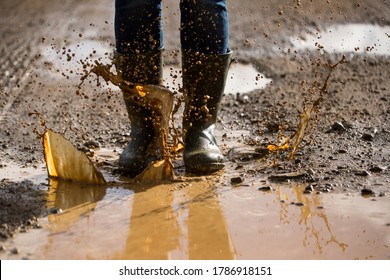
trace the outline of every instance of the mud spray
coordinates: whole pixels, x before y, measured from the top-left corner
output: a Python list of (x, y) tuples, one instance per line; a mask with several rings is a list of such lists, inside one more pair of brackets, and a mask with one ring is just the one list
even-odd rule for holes
[[(174, 178), (172, 158), (176, 153), (182, 150), (183, 146), (179, 136), (178, 131), (175, 127), (174, 122), (174, 115), (179, 109), (181, 102), (179, 99), (174, 107), (174, 97), (175, 93), (163, 86), (159, 85), (144, 85), (131, 83), (122, 79), (120, 71), (116, 74), (111, 72), (112, 64), (103, 65), (96, 60), (94, 65), (81, 79), (80, 88), (88, 76), (92, 73), (96, 75), (97, 86), (101, 85), (99, 79), (103, 78), (106, 83), (111, 83), (120, 88), (123, 94), (124, 100), (130, 100), (139, 104), (141, 107), (150, 109), (152, 112), (151, 120), (153, 125), (154, 133), (153, 143), (150, 143), (147, 153), (161, 159), (152, 163), (139, 175), (135, 179), (139, 181), (170, 180)], [(173, 143), (169, 144), (168, 138), (173, 139)]]
[[(107, 84), (111, 84), (119, 88), (125, 100), (131, 100), (152, 111), (152, 120), (155, 137), (149, 147), (147, 153), (161, 159), (152, 163), (140, 174), (134, 179), (139, 182), (143, 182), (174, 179), (174, 167), (171, 159), (183, 150), (184, 146), (179, 132), (174, 123), (174, 117), (180, 108), (181, 100), (177, 98), (175, 103), (175, 93), (163, 86), (157, 85), (144, 85), (131, 83), (121, 78), (121, 72), (113, 73), (113, 64), (103, 64), (96, 60), (93, 64), (82, 62), (84, 71), (76, 93), (79, 96), (83, 95), (81, 89), (84, 83), (90, 75), (94, 73), (97, 86), (102, 86), (100, 78)], [(298, 115), (298, 121), (295, 132), (288, 136), (284, 132), (284, 124), (279, 124), (279, 131), (275, 143), (270, 143), (257, 148), (257, 152), (261, 152), (264, 156), (269, 155), (273, 156), (273, 163), (276, 167), (280, 161), (292, 160), (306, 138), (306, 144), (310, 144), (314, 136), (314, 130), (319, 119), (318, 114), (327, 89), (330, 77), (337, 66), (347, 62), (344, 55), (340, 60), (333, 64), (328, 62), (324, 63), (319, 59), (313, 64), (316, 69), (314, 82), (309, 83), (305, 81), (301, 82), (304, 97), (303, 106)], [(48, 128), (42, 115), (35, 112), (41, 119), (41, 125), (45, 130), (43, 134), (37, 134), (43, 139), (44, 155), (49, 177), (54, 178), (92, 184), (105, 184), (106, 181), (101, 173), (93, 166), (92, 162), (83, 152), (79, 151), (67, 140), (60, 134), (54, 132)], [(168, 139), (172, 140), (170, 144)]]
[[(298, 123), (296, 129), (296, 131), (289, 136), (286, 136), (283, 129), (284, 125), (279, 123), (279, 130), (276, 143), (267, 145), (265, 149), (274, 154), (274, 165), (278, 165), (278, 160), (285, 158), (282, 156), (287, 155), (288, 160), (292, 160), (298, 149), (301, 147), (303, 140), (309, 138), (308, 144), (312, 142), (316, 125), (319, 119), (319, 112), (325, 93), (326, 95), (329, 80), (335, 68), (339, 65), (347, 62), (344, 55), (339, 61), (333, 64), (327, 62), (323, 63), (319, 58), (317, 62), (313, 63), (317, 69), (315, 72), (316, 77), (314, 81), (310, 83), (303, 81), (301, 83), (304, 98), (303, 107), (299, 112), (298, 117)], [(323, 70), (328, 72), (324, 75)]]
[[(110, 82), (121, 89), (125, 100), (131, 100), (138, 103), (139, 105), (152, 111), (152, 119), (154, 134), (153, 143), (150, 143), (147, 153), (152, 156), (161, 159), (153, 162), (140, 174), (136, 176), (135, 181), (140, 182), (146, 182), (166, 180), (171, 180), (175, 177), (173, 169), (172, 158), (174, 155), (182, 151), (183, 145), (180, 139), (178, 131), (175, 127), (173, 117), (180, 107), (181, 100), (174, 107), (174, 93), (163, 86), (134, 84), (122, 79), (120, 73), (116, 74), (110, 72), (112, 65), (104, 65), (95, 60), (94, 66), (90, 70), (86, 71), (78, 87), (77, 95), (81, 95), (80, 89), (87, 77), (92, 73), (96, 75), (97, 86), (100, 86), (100, 77), (104, 79), (106, 83)], [(42, 140), (45, 160), (49, 177), (59, 180), (67, 180), (85, 184), (102, 185), (107, 183), (101, 172), (96, 168), (84, 152), (80, 151), (68, 140), (60, 133), (53, 132), (50, 128), (47, 127), (45, 118), (38, 112), (34, 112), (29, 115), (35, 115), (41, 118), (40, 126), (44, 128), (44, 132), (40, 133), (36, 127), (35, 132)], [(169, 138), (173, 140), (169, 143)]]

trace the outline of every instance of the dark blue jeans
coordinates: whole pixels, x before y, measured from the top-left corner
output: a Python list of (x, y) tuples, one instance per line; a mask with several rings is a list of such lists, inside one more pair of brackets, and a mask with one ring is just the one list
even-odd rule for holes
[[(181, 45), (182, 50), (189, 52), (197, 52), (209, 54), (224, 54), (228, 52), (228, 14), (226, 4), (226, 0), (180, 0), (181, 22), (181, 29), (180, 33)], [(155, 50), (162, 49), (164, 45), (162, 19), (162, 0), (116, 0), (115, 5), (115, 25), (116, 51), (123, 54), (127, 54), (146, 53)]]

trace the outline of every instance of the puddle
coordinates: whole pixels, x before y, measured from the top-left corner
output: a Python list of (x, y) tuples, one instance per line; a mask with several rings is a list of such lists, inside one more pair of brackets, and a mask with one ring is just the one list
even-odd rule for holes
[[(3, 244), (7, 248), (18, 248), (18, 256), (5, 251), (0, 255), (2, 259), (26, 258), (33, 259), (390, 259), (390, 197), (376, 197), (365, 198), (358, 194), (304, 194), (304, 186), (294, 184), (272, 185), (272, 191), (259, 191), (262, 183), (248, 182), (241, 186), (230, 186), (229, 166), (217, 176), (203, 177), (180, 177), (171, 184), (160, 184), (136, 185), (117, 175), (112, 175), (107, 166), (102, 171), (109, 184), (105, 186), (91, 186), (52, 181), (47, 194), (49, 209), (62, 209), (58, 213), (40, 219), (41, 230), (31, 229), (24, 233), (20, 233)], [(46, 166), (24, 168), (8, 165), (0, 169), (2, 178), (27, 179), (39, 184), (47, 182)], [(96, 161), (109, 163), (117, 159), (118, 152), (105, 148), (95, 150)]]
[(390, 55), (390, 26), (383, 26), (364, 24), (346, 24), (344, 25), (335, 25), (319, 31), (314, 31), (303, 38), (294, 38), (291, 40), (295, 48), (300, 50), (305, 49), (318, 49), (318, 46), (323, 47), (323, 51), (331, 53), (333, 52), (340, 53), (361, 53), (375, 55)]
[[(59, 259), (390, 259), (390, 197), (364, 198), (359, 194), (352, 195), (338, 194), (303, 194), (304, 188), (298, 185), (273, 186), (274, 190), (265, 192), (258, 190), (260, 185), (253, 183), (239, 187), (231, 187), (224, 173), (220, 176), (206, 178), (192, 177), (183, 178), (171, 184), (147, 185), (135, 185), (118, 178), (107, 187), (97, 186), (82, 186), (69, 183), (57, 183), (53, 182), (48, 193), (48, 207), (62, 210), (62, 213), (49, 216), (40, 220), (43, 229), (32, 229), (19, 234), (5, 245), (7, 248), (18, 247), (19, 255), (3, 253), (2, 258)], [(112, 156), (107, 150), (100, 157)]]
[[(303, 194), (303, 188), (296, 186), (288, 188), (284, 187), (276, 187), (276, 190), (270, 193), (257, 193), (253, 189), (243, 195), (243, 190), (234, 189), (225, 194), (228, 207), (224, 209), (229, 228), (236, 224), (233, 244), (238, 248), (237, 258), (246, 259), (369, 259), (390, 259), (390, 227), (386, 225), (390, 218), (390, 198), (380, 199), (374, 201), (362, 197), (358, 194), (350, 196), (343, 194)], [(236, 214), (236, 209), (240, 209), (241, 214)], [(236, 226), (241, 223), (241, 228)], [(304, 206), (298, 206), (301, 202)]]
[(53, 75), (58, 75), (57, 71), (67, 76), (72, 76), (81, 75), (83, 72), (83, 65), (81, 61), (85, 63), (88, 62), (92, 64), (95, 60), (99, 60), (102, 64), (107, 64), (111, 62), (110, 60), (112, 49), (109, 44), (99, 41), (84, 39), (82, 42), (69, 44), (65, 47), (54, 44), (45, 47), (41, 49), (41, 53), (48, 68), (52, 71)]
[(251, 64), (247, 64), (233, 63), (230, 68), (227, 79), (225, 90), (225, 94), (227, 93), (234, 94), (238, 93), (242, 94), (251, 92), (252, 91), (265, 88), (272, 80), (266, 77), (262, 74), (257, 71)]

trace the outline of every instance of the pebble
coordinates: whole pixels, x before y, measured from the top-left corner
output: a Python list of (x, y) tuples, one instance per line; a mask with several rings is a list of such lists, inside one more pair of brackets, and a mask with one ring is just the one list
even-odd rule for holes
[(310, 186), (307, 186), (303, 192), (303, 193), (308, 194), (313, 192), (314, 191), (314, 187), (312, 185), (308, 185)]
[(259, 187), (258, 190), (261, 191), (269, 191), (274, 190), (269, 186), (265, 186), (263, 187)]
[(335, 122), (331, 127), (330, 131), (337, 132), (342, 132), (346, 131), (346, 129), (344, 125), (340, 122)]
[(5, 224), (1, 224), (0, 227), (1, 228), (2, 228), (6, 230), (8, 230), (8, 224), (4, 223)]
[(36, 223), (33, 228), (38, 229), (43, 228), (41, 227), (43, 226), (38, 223)]
[(364, 133), (361, 138), (366, 141), (372, 141), (374, 140), (374, 136), (373, 135), (368, 133)]
[(12, 248), (10, 252), (13, 254), (19, 254), (19, 252), (17, 248)]
[(324, 187), (321, 187), (318, 189), (320, 193), (323, 192), (321, 193), (326, 193), (331, 192), (332, 188), (333, 187), (326, 186), (322, 186)]
[(58, 214), (62, 213), (62, 209), (60, 208), (50, 208), (49, 210), (49, 214)]
[(84, 141), (83, 145), (88, 148), (92, 149), (94, 148), (98, 148), (100, 147), (100, 143), (96, 141), (92, 140), (89, 140), (85, 142)]
[(371, 175), (367, 170), (359, 170), (361, 171), (356, 171), (354, 174), (357, 176), (365, 176), (363, 177)]
[(305, 175), (305, 173), (303, 172), (291, 172), (289, 173), (275, 174), (268, 177), (269, 180), (278, 181), (287, 181), (290, 179), (299, 179), (304, 177)]
[(363, 188), (361, 192), (362, 196), (371, 196), (375, 194), (376, 193), (372, 190), (367, 188)]
[(242, 98), (242, 102), (245, 104), (246, 104), (250, 103), (250, 99), (248, 95), (246, 95)]
[(306, 169), (306, 173), (310, 175), (312, 175), (316, 174), (316, 171), (310, 168), (307, 170)]
[(374, 173), (379, 173), (384, 171), (385, 169), (386, 171), (386, 168), (382, 166), (376, 165), (373, 166), (368, 170)]
[(230, 179), (232, 185), (233, 184), (239, 184), (243, 182), (245, 180), (241, 177), (234, 177)]

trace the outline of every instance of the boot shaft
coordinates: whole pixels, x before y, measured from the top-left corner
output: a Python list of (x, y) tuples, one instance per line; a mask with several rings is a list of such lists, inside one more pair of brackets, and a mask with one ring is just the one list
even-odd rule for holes
[[(119, 159), (119, 164), (124, 171), (134, 175), (139, 173), (147, 167), (150, 162), (160, 159), (154, 149), (154, 142), (156, 135), (153, 125), (152, 118), (152, 109), (130, 98), (124, 98), (125, 103), (128, 115), (130, 121), (131, 131), (130, 135), (131, 139), (130, 143), (125, 147)], [(162, 69), (163, 65), (162, 58), (162, 50), (143, 54), (122, 54), (114, 51), (114, 61), (118, 74), (126, 81), (137, 84), (146, 85), (158, 85), (162, 83)]]
[[(162, 56), (163, 52), (163, 49), (157, 51), (141, 54), (121, 54), (114, 50), (114, 61), (117, 71), (121, 76), (123, 80), (138, 84), (143, 84), (158, 85), (162, 84), (163, 62)], [(124, 99), (132, 129), (131, 130), (132, 135), (143, 133), (151, 134), (151, 110), (129, 99)]]
[(224, 92), (227, 75), (231, 59), (231, 52), (224, 54), (213, 54), (183, 53), (183, 84), (185, 103), (185, 109), (183, 118), (184, 142), (184, 152), (183, 157), (187, 172), (198, 174), (206, 174), (215, 172), (223, 168), (225, 159), (218, 146), (214, 133), (214, 127), (217, 119), (217, 115)]
[(114, 50), (114, 62), (117, 70), (121, 75), (123, 79), (129, 82), (140, 84), (160, 85), (162, 84), (163, 64), (162, 53), (163, 55), (163, 49), (161, 49), (156, 51), (147, 53), (139, 54), (121, 54)]
[(211, 54), (189, 53), (184, 52), (182, 57), (183, 73), (183, 85), (185, 105), (185, 110), (183, 118), (183, 127), (186, 131), (191, 128), (202, 130), (207, 128), (216, 122), (217, 115), (225, 87), (227, 75), (231, 60), (232, 52), (230, 51), (226, 54)]

